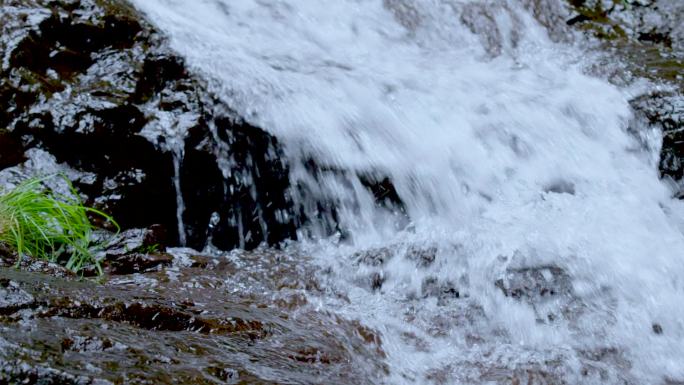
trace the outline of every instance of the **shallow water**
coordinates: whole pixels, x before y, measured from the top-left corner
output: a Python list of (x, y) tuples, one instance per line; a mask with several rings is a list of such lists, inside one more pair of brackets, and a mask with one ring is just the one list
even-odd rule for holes
[[(124, 275), (110, 275), (106, 282), (83, 282), (66, 273), (66, 278), (57, 278), (0, 267), (0, 373), (2, 379), (11, 383), (98, 384), (333, 384), (365, 384), (386, 372), (379, 340), (374, 331), (355, 321), (345, 320), (332, 312), (320, 311), (308, 305), (303, 291), (318, 286), (313, 276), (303, 265), (301, 255), (296, 259), (281, 252), (231, 253), (218, 258), (193, 256), (195, 252), (175, 249), (176, 263), (158, 271)], [(367, 366), (357, 367), (353, 358), (366, 358)], [(39, 261), (27, 270), (46, 271)]]
[[(294, 0), (272, 1), (244, 0), (135, 0), (135, 4), (170, 38), (170, 46), (184, 56), (193, 70), (208, 80), (211, 89), (240, 115), (275, 135), (285, 147), (292, 184), (306, 187), (293, 192), (295, 201), (317, 220), (301, 226), (302, 248), (312, 256), (327, 290), (308, 293), (311, 303), (349, 319), (357, 319), (380, 332), (389, 372), (381, 381), (390, 384), (506, 382), (516, 373), (526, 373), (538, 383), (664, 383), (684, 380), (684, 312), (679, 305), (684, 297), (684, 265), (678, 251), (684, 249), (683, 206), (657, 177), (658, 133), (633, 121), (628, 101), (651, 88), (646, 81), (619, 88), (588, 72), (596, 58), (579, 43), (555, 43), (527, 8), (514, 1), (402, 0)], [(369, 173), (391, 178), (404, 207), (380, 208), (357, 175)], [(342, 236), (327, 237), (328, 217), (317, 211), (317, 201), (334, 201)], [(307, 167), (311, 160), (321, 167), (316, 172)], [(346, 293), (345, 300), (327, 293)], [(637, 129), (638, 139), (627, 129)]]

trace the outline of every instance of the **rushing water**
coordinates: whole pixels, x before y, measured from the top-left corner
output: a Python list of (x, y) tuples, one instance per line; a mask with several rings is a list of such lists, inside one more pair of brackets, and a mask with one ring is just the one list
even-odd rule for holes
[[(385, 383), (462, 383), (503, 382), (512, 371), (547, 382), (657, 384), (684, 380), (684, 282), (682, 206), (658, 178), (655, 160), (658, 148), (647, 127), (635, 127), (643, 134), (637, 139), (626, 130), (633, 118), (628, 103), (643, 87), (618, 88), (585, 72), (593, 60), (579, 43), (554, 43), (528, 10), (516, 1), (418, 0), (134, 0), (150, 20), (169, 35), (171, 46), (183, 55), (194, 70), (209, 81), (211, 89), (242, 116), (276, 136), (285, 147), (293, 184), (304, 186), (308, 194), (293, 197), (302, 207), (314, 207), (312, 200), (335, 201), (344, 240), (322, 238), (325, 216), (301, 230), (331, 292), (345, 294), (316, 297), (319, 307), (362, 322), (380, 332), (389, 370)], [(408, 216), (378, 206), (356, 175), (370, 173), (391, 178)], [(343, 171), (313, 173), (306, 165), (311, 158), (321, 168)]]

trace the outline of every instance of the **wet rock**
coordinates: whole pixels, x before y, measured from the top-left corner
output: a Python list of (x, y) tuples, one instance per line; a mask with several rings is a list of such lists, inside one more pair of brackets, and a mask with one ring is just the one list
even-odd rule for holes
[[(387, 220), (391, 222), (396, 229), (404, 229), (409, 223), (409, 218), (404, 205), (390, 177), (378, 171), (367, 171), (351, 172), (337, 167), (319, 163), (310, 157), (304, 163), (304, 170), (306, 174), (307, 183), (294, 182), (295, 186), (293, 193), (301, 204), (297, 209), (299, 229), (314, 237), (339, 235), (341, 240), (347, 240), (350, 235), (347, 229), (340, 227), (338, 209), (342, 204), (341, 199), (350, 199), (345, 204), (351, 206), (356, 210), (361, 210), (362, 202), (367, 198), (365, 194), (359, 195), (357, 191), (365, 189), (370, 195), (372, 204), (381, 212), (388, 215)], [(333, 180), (336, 185), (335, 190), (331, 192), (326, 185)], [(339, 198), (344, 194), (339, 194), (338, 187), (348, 191), (344, 198)]]
[(207, 269), (211, 267), (213, 265), (217, 264), (216, 259), (209, 256), (203, 255), (194, 255), (189, 258), (192, 260), (190, 267), (194, 267), (202, 269)]
[(99, 352), (114, 348), (112, 341), (106, 338), (102, 339), (94, 336), (89, 336), (85, 337), (77, 335), (70, 337), (64, 338), (61, 343), (62, 351), (87, 352)]
[(318, 363), (329, 364), (340, 360), (340, 357), (331, 357), (330, 354), (319, 350), (315, 348), (306, 348), (296, 352), (296, 354), (292, 354), (288, 356), (290, 359), (301, 362), (310, 363)]
[(23, 145), (8, 132), (0, 129), (0, 169), (17, 165), (25, 160)]
[(644, 132), (643, 127), (653, 127), (661, 130), (663, 134), (659, 167), (661, 177), (673, 180), (677, 186), (675, 195), (682, 197), (682, 184), (684, 157), (682, 130), (684, 125), (684, 25), (680, 22), (684, 16), (684, 3), (680, 1), (644, 1), (638, 0), (616, 1), (584, 0), (564, 0), (562, 5), (557, 4), (554, 14), (566, 14), (567, 24), (594, 37), (605, 50), (605, 63), (599, 65), (610, 72), (596, 68), (596, 72), (605, 76), (618, 85), (627, 85), (640, 78), (647, 79), (659, 85), (654, 92), (631, 99), (630, 104), (635, 113), (635, 121), (630, 128), (631, 133), (640, 140), (645, 147), (652, 146), (648, 142), (648, 132)]
[(638, 0), (620, 1), (583, 0), (568, 0), (568, 4), (571, 12), (567, 20), (567, 24), (584, 29), (603, 39), (611, 39), (628, 38), (646, 44), (657, 44), (667, 48), (680, 47), (684, 40), (684, 29), (679, 22), (684, 11), (682, 4), (677, 2), (657, 1), (642, 2)]
[[(206, 237), (211, 236), (213, 246), (225, 250), (236, 247), (252, 249), (263, 243), (272, 244), (295, 237), (294, 216), (290, 197), (288, 172), (276, 139), (257, 127), (227, 117), (215, 118), (213, 123), (220, 145), (209, 145), (206, 140), (213, 135), (209, 132), (192, 134), (185, 144), (184, 162), (181, 167), (181, 186), (186, 207), (183, 217), (188, 227), (188, 244), (198, 249), (203, 248)], [(205, 155), (206, 150), (218, 155), (212, 158)], [(217, 220), (210, 226), (213, 213), (217, 214)], [(225, 161), (233, 164), (228, 170)]]
[(142, 243), (143, 247), (147, 247), (152, 249), (156, 251), (165, 251), (167, 246), (169, 243), (168, 234), (168, 230), (162, 225), (157, 224), (153, 224), (146, 229), (143, 239)]
[(396, 256), (404, 258), (409, 260), (415, 262), (417, 267), (425, 268), (433, 264), (436, 258), (438, 252), (438, 248), (432, 245), (402, 244), (397, 244), (389, 246), (369, 249), (356, 252), (353, 257), (357, 264), (361, 264), (369, 266), (378, 267), (383, 265), (392, 258)]
[(559, 296), (567, 296), (572, 294), (572, 283), (570, 277), (566, 272), (559, 268), (554, 266), (541, 266), (535, 267), (512, 269), (507, 270), (505, 277), (496, 281), (495, 284), (506, 296), (514, 298), (535, 301), (541, 299)]
[(438, 305), (445, 305), (448, 300), (461, 298), (462, 295), (460, 290), (451, 282), (442, 282), (434, 277), (428, 277), (422, 281), (421, 290), (423, 297), (434, 297), (438, 299)]
[(108, 245), (103, 251), (99, 253), (99, 257), (106, 273), (115, 275), (139, 273), (148, 271), (157, 270), (161, 267), (171, 265), (174, 259), (170, 254), (164, 253), (165, 248), (164, 244), (166, 233), (165, 229), (159, 225), (154, 225), (147, 229), (130, 229), (116, 235), (110, 240)]
[[(623, 381), (630, 376), (629, 372), (632, 367), (632, 363), (628, 359), (624, 350), (616, 347), (599, 347), (588, 350), (582, 350), (578, 351), (578, 355), (583, 359), (584, 363), (582, 370), (582, 375), (586, 377), (597, 377), (607, 382), (613, 383), (617, 381), (619, 377), (615, 378), (616, 373), (609, 373), (608, 368), (611, 367), (618, 368), (623, 371), (616, 376), (623, 376), (627, 377)], [(634, 381), (632, 378), (630, 382)]]
[(433, 264), (436, 258), (438, 250), (437, 246), (427, 246), (409, 245), (404, 256), (408, 259), (416, 262), (418, 266), (424, 268), (429, 266)]
[(383, 264), (394, 256), (395, 250), (393, 250), (389, 247), (381, 247), (383, 248), (370, 249), (358, 252), (354, 254), (354, 259), (358, 263), (370, 266), (375, 266), (375, 267), (383, 265)]
[[(661, 177), (669, 178), (677, 182), (681, 181), (684, 176), (684, 137), (682, 133), (684, 126), (684, 97), (682, 93), (671, 92), (657, 92), (642, 96), (631, 101), (631, 105), (635, 112), (637, 119), (661, 130), (663, 134), (663, 138), (660, 156), (659, 168)], [(681, 197), (681, 185), (679, 191), (675, 193)]]
[(523, 363), (514, 367), (508, 367), (504, 364), (500, 363), (489, 366), (475, 363), (465, 363), (461, 366), (453, 365), (448, 365), (444, 367), (433, 369), (428, 371), (426, 378), (436, 384), (465, 383), (481, 383), (501, 385), (564, 385), (572, 382), (566, 381), (563, 376), (555, 371), (555, 362), (546, 362), (542, 363)]
[(501, 371), (491, 370), (484, 374), (482, 379), (486, 381), (496, 381), (500, 383), (509, 383), (512, 385), (521, 385), (525, 384), (532, 385), (548, 385), (563, 384), (567, 383), (557, 374), (540, 368), (529, 368), (531, 369), (505, 370), (499, 370)]
[(240, 378), (238, 371), (230, 368), (212, 366), (207, 369), (210, 374), (215, 377), (222, 381), (229, 383), (233, 383)]
[[(473, 3), (467, 5), (464, 9), (461, 15), (461, 21), (475, 34), (479, 37), (482, 44), (490, 56), (499, 56), (505, 50), (507, 46), (516, 47), (521, 38), (519, 33), (522, 22), (517, 14), (505, 5), (501, 5), (494, 3)], [(502, 14), (506, 15), (514, 26), (510, 30), (505, 32), (500, 30), (496, 20)]]
[(373, 195), (377, 204), (396, 213), (396, 215), (405, 215), (405, 207), (390, 178), (371, 173), (359, 174), (359, 180)]
[(0, 243), (0, 268), (18, 268), (24, 271), (33, 272), (38, 272), (55, 276), (72, 279), (76, 277), (74, 273), (63, 266), (56, 263), (35, 259), (25, 255), (17, 264), (17, 255), (5, 246)]
[[(15, 136), (21, 137), (27, 147), (39, 146), (51, 152), (57, 159), (83, 171), (96, 171), (99, 177), (90, 186), (76, 184), (99, 206), (115, 216), (124, 227), (139, 227), (148, 224), (149, 218), (155, 218), (160, 222), (173, 222), (173, 213), (165, 210), (174, 206), (173, 191), (169, 179), (173, 173), (168, 165), (171, 158), (157, 152), (154, 145), (138, 134), (147, 119), (140, 108), (127, 101), (127, 94), (134, 83), (140, 58), (145, 56), (135, 50), (148, 36), (140, 35), (142, 26), (125, 6), (104, 7), (95, 1), (52, 3), (38, 1), (3, 5), (2, 12), (17, 15), (4, 26), (10, 35), (25, 31), (24, 36), (15, 43), (5, 42), (9, 65), (1, 69), (0, 78), (2, 98), (7, 99), (12, 107), (2, 118)], [(25, 15), (43, 14), (43, 19)]]
[(96, 379), (83, 376), (77, 376), (58, 370), (42, 366), (33, 366), (25, 364), (23, 361), (6, 362), (0, 361), (0, 381), (7, 381), (6, 383), (44, 384), (49, 385), (70, 385), (93, 384), (110, 384), (110, 382), (104, 381), (97, 381)]
[(385, 281), (385, 274), (382, 272), (375, 272), (370, 275), (370, 286), (372, 291), (380, 290)]
[(174, 307), (155, 304), (118, 302), (100, 306), (100, 302), (109, 303), (113, 300), (109, 298), (104, 298), (92, 303), (88, 303), (81, 300), (75, 300), (68, 298), (54, 299), (47, 305), (48, 309), (38, 314), (39, 317), (53, 317), (57, 316), (71, 318), (103, 319), (108, 321), (123, 322), (145, 329), (163, 331), (192, 331), (197, 333), (242, 335), (252, 339), (264, 337), (266, 332), (263, 324), (258, 321), (252, 321), (235, 318), (224, 320), (207, 319)]
[(7, 279), (0, 279), (0, 315), (9, 315), (21, 309), (35, 305), (35, 298), (21, 288), (17, 283)]
[(652, 324), (652, 330), (655, 334), (659, 335), (663, 334), (663, 329), (661, 325), (657, 323), (653, 323), (655, 324)]
[[(64, 1), (4, 1), (0, 6), (0, 55), (3, 59), (0, 75), (0, 103), (7, 107), (0, 112), (0, 127), (7, 127), (9, 134), (0, 135), (0, 168), (21, 162), (22, 149), (40, 147), (55, 156), (57, 160), (78, 172), (91, 173), (95, 178), (73, 181), (91, 204), (112, 215), (124, 229), (144, 228), (157, 223), (166, 229), (166, 243), (177, 246), (184, 237), (188, 245), (201, 250), (211, 235), (215, 246), (222, 249), (237, 247), (253, 248), (264, 242), (272, 244), (295, 237), (294, 214), (288, 193), (289, 185), (287, 165), (283, 163), (278, 142), (263, 130), (245, 123), (228, 108), (213, 98), (201, 81), (189, 74), (183, 61), (167, 47), (162, 37), (126, 3), (98, 0)], [(179, 232), (177, 213), (179, 203), (185, 227)], [(215, 212), (220, 220), (210, 229), (210, 221)]]
[[(98, 283), (81, 280), (72, 280), (0, 267), (0, 300), (14, 298), (0, 307), (0, 383), (62, 383), (201, 384), (249, 383), (299, 383), (360, 384), (387, 374), (379, 333), (355, 321), (349, 321), (316, 309), (307, 302), (302, 290), (317, 290), (302, 266), (302, 257), (290, 258), (275, 250), (267, 250), (263, 253), (237, 252), (220, 257), (204, 256), (210, 268), (175, 265), (171, 268), (128, 276), (110, 276)], [(288, 301), (295, 295), (299, 295), (299, 302)]]
[(157, 242), (161, 233), (162, 235), (164, 231), (157, 226), (154, 226), (148, 229), (128, 229), (108, 239), (108, 244), (103, 253), (108, 257), (118, 256), (133, 252), (138, 252), (142, 253), (149, 252), (159, 252), (165, 250), (165, 246)]
[(117, 275), (138, 273), (156, 270), (163, 266), (171, 265), (174, 259), (170, 254), (160, 253), (129, 253), (114, 257), (108, 257), (104, 262), (104, 271), (109, 274)]
[[(98, 232), (97, 237), (107, 246), (96, 255), (105, 273), (115, 275), (130, 274), (158, 270), (162, 267), (171, 265), (174, 259), (171, 255), (165, 252), (165, 229), (158, 225), (154, 225), (147, 229), (129, 229), (113, 236), (106, 231)], [(84, 270), (84, 276), (97, 276), (99, 272), (94, 265)]]
[[(387, 274), (383, 267), (391, 258), (402, 258), (411, 261), (419, 268), (427, 268), (433, 264), (436, 258), (438, 250), (436, 246), (429, 245), (405, 244), (397, 244), (395, 245), (369, 249), (356, 252), (352, 257), (356, 264), (363, 270), (371, 270), (370, 273), (363, 271), (362, 275), (356, 282), (361, 286), (369, 289), (373, 291), (381, 290), (387, 278)], [(423, 292), (426, 297), (435, 294), (442, 289), (433, 289), (437, 283), (435, 278), (427, 278), (423, 284)], [(448, 296), (453, 296), (454, 292), (458, 297), (458, 291), (454, 289), (444, 288), (444, 293)], [(440, 303), (442, 303), (443, 296), (440, 295)]]
[[(534, 267), (512, 268), (507, 269), (504, 277), (495, 282), (495, 286), (501, 290), (504, 295), (527, 304), (534, 310), (537, 322), (542, 323), (554, 322), (559, 319), (565, 319), (575, 323), (582, 315), (587, 305), (580, 299), (575, 296), (570, 276), (562, 269), (555, 266), (536, 266)], [(596, 300), (605, 300), (604, 297)]]
[(562, 180), (558, 180), (548, 184), (544, 189), (544, 192), (551, 193), (560, 194), (564, 194), (575, 195), (575, 187), (574, 183), (568, 181)]

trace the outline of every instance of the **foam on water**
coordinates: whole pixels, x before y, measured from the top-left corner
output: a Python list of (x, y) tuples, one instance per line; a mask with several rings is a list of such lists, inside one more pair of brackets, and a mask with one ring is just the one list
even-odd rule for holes
[[(633, 89), (620, 89), (582, 72), (589, 60), (580, 47), (554, 44), (532, 16), (516, 1), (382, 0), (134, 0), (135, 4), (169, 35), (172, 47), (183, 55), (194, 70), (208, 79), (211, 89), (242, 116), (272, 133), (283, 143), (291, 169), (291, 182), (305, 185), (313, 195), (297, 197), (302, 205), (315, 198), (338, 201), (340, 227), (349, 230), (351, 242), (319, 241), (309, 247), (326, 269), (330, 286), (348, 293), (349, 302), (320, 297), (320, 305), (380, 330), (390, 370), (388, 383), (464, 383), (502, 380), (505, 370), (529, 369), (549, 373), (572, 383), (659, 383), (684, 379), (684, 274), (682, 221), (684, 210), (658, 178), (655, 160), (657, 141), (645, 147), (627, 133)], [(372, 172), (391, 178), (412, 222), (406, 227), (380, 207), (354, 174)], [(550, 299), (505, 295), (497, 280), (515, 280), (531, 268), (562, 293)], [(347, 171), (313, 176), (304, 164), (311, 158), (318, 165)], [(430, 250), (430, 263), (417, 264), (411, 249)], [(358, 262), (374, 253), (387, 253), (381, 264)], [(373, 291), (364, 279), (375, 273), (382, 287)], [(438, 295), (430, 295), (432, 282)]]

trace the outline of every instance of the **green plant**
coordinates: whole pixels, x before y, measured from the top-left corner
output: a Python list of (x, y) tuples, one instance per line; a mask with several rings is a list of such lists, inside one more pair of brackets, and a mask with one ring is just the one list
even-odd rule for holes
[(95, 228), (88, 219), (88, 214), (98, 215), (113, 223), (118, 228), (116, 222), (109, 216), (97, 210), (85, 207), (70, 182), (64, 178), (70, 189), (70, 195), (59, 194), (43, 188), (43, 182), (50, 177), (29, 179), (10, 191), (6, 191), (0, 195), (0, 241), (14, 250), (18, 255), (17, 266), (24, 255), (35, 258), (55, 262), (66, 259), (66, 268), (77, 273), (81, 272), (87, 265), (94, 265), (100, 275), (102, 270), (98, 260), (93, 256), (93, 250), (103, 245), (91, 243), (92, 232)]
[(155, 243), (156, 244), (146, 245), (141, 247), (140, 252), (144, 254), (152, 254), (157, 253), (159, 252), (161, 247), (159, 244)]

